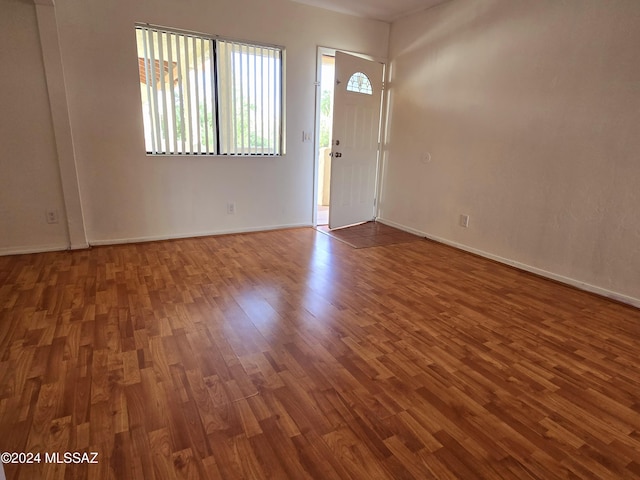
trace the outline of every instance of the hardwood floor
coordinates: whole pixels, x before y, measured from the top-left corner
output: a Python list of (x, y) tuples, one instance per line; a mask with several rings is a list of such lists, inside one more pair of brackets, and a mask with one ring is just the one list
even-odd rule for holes
[[(0, 451), (42, 453), (41, 464), (5, 464), (7, 479), (63, 478), (68, 479), (268, 478), (281, 479), (471, 479), (640, 478), (640, 311), (428, 241), (356, 250), (311, 228), (99, 248), (88, 250), (0, 258)], [(45, 453), (98, 452), (97, 464), (44, 463)]]

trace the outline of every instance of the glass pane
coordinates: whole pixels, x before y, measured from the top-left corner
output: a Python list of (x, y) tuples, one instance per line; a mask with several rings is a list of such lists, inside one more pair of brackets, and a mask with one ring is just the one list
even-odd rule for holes
[(372, 95), (373, 92), (371, 83), (368, 77), (363, 72), (357, 72), (352, 75), (346, 87), (347, 91), (365, 94)]
[(211, 40), (182, 34), (162, 31), (150, 28), (137, 27), (138, 57), (142, 106), (146, 148), (147, 152), (165, 154), (206, 154), (216, 153), (215, 97), (213, 66), (213, 44)]
[(221, 154), (256, 155), (280, 155), (281, 115), (281, 51), (277, 48), (250, 45), (228, 41), (218, 40), (217, 44), (218, 58), (218, 85), (220, 96), (220, 126)]

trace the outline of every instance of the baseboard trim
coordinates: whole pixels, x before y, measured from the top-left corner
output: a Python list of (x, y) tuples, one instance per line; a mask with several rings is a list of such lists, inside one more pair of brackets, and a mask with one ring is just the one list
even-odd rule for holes
[(626, 295), (564, 276), (522, 263), (471, 247), (436, 236), (427, 233), (383, 218), (377, 218), (376, 221), (383, 224), (450, 246), (522, 270), (568, 285), (584, 291), (596, 294), (640, 309), (640, 298), (631, 297)]
[(51, 245), (39, 245), (26, 247), (12, 247), (0, 248), (0, 256), (19, 255), (26, 254), (43, 253), (59, 251), (64, 251), (69, 249), (69, 245), (49, 244)]
[(310, 223), (302, 224), (290, 224), (254, 227), (240, 229), (222, 230), (209, 231), (175, 235), (148, 236), (142, 237), (121, 238), (109, 239), (94, 239), (89, 241), (89, 246), (103, 246), (134, 243), (140, 243), (156, 241), (172, 240), (210, 236), (248, 233), (252, 233), (265, 231), (280, 230), (294, 228), (311, 227)]

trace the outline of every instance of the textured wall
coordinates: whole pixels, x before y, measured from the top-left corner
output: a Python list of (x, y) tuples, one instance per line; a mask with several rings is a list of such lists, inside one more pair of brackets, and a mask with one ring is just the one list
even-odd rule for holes
[[(633, 0), (549, 0), (525, 1), (503, 0), (455, 0), (393, 23), (390, 42), (391, 74), (391, 119), (381, 207), (381, 218), (477, 251), (576, 283), (584, 283), (618, 296), (640, 299), (640, 40), (640, 2)], [(470, 214), (470, 227), (465, 229), (458, 226), (459, 214)]]

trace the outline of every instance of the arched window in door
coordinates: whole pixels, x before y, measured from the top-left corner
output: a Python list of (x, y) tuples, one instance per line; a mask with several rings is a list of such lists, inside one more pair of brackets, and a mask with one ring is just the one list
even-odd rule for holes
[(370, 95), (373, 95), (372, 87), (371, 83), (367, 75), (361, 72), (357, 72), (352, 75), (347, 84), (346, 90), (348, 91)]

